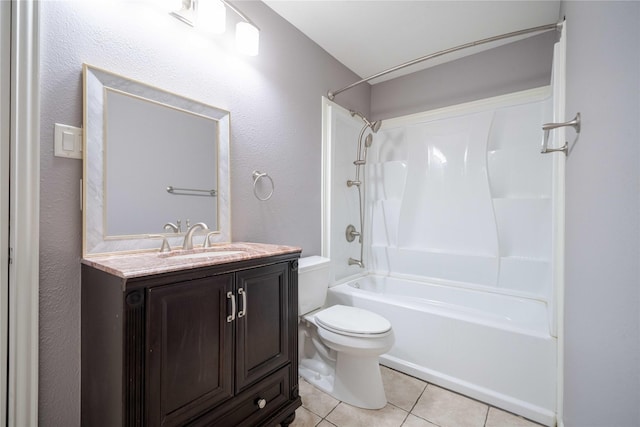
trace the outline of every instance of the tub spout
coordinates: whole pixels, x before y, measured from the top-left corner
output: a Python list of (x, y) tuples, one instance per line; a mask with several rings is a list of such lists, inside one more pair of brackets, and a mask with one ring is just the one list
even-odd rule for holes
[(350, 265), (356, 265), (360, 267), (360, 268), (364, 268), (364, 265), (362, 261), (351, 258), (349, 258), (348, 263)]

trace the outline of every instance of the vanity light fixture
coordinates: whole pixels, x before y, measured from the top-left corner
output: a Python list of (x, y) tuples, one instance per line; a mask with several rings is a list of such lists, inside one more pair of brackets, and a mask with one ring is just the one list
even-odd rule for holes
[(230, 9), (243, 20), (236, 25), (236, 49), (241, 53), (252, 56), (258, 55), (259, 47), (259, 28), (243, 13), (233, 5), (225, 0), (181, 0), (182, 8), (178, 11), (171, 12), (171, 15), (191, 26), (199, 29), (205, 32), (217, 34), (224, 33), (226, 25), (226, 8)]
[(225, 32), (226, 28), (226, 9), (224, 4), (218, 0), (198, 0), (194, 1), (195, 6), (196, 28), (208, 33), (221, 34)]

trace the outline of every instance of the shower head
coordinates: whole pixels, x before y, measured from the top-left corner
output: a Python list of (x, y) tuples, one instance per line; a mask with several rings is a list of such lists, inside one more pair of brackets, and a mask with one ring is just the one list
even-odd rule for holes
[(375, 134), (379, 129), (381, 125), (381, 121), (377, 121), (371, 122), (362, 114), (354, 110), (350, 110), (350, 113), (352, 117), (358, 115), (356, 116), (360, 117), (371, 130)]
[(371, 146), (373, 139), (372, 134), (369, 133), (365, 139), (365, 147), (367, 147), (367, 148)]

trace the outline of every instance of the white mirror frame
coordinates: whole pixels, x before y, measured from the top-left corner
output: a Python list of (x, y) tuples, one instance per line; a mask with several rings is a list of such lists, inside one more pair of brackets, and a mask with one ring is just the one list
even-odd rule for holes
[[(83, 218), (83, 257), (122, 252), (134, 252), (156, 250), (160, 248), (161, 240), (144, 236), (132, 236), (106, 237), (104, 205), (104, 118), (104, 101), (106, 88), (112, 88), (157, 102), (169, 105), (206, 116), (218, 121), (218, 185), (217, 208), (218, 228), (211, 237), (210, 242), (231, 242), (229, 157), (229, 132), (230, 112), (153, 87), (87, 64), (83, 64), (83, 124), (83, 196), (82, 200)], [(171, 248), (181, 247), (184, 236), (177, 233), (177, 236), (166, 235)]]

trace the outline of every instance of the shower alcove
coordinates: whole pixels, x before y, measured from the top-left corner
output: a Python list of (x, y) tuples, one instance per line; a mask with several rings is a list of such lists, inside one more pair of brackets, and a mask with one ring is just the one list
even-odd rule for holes
[(370, 147), (364, 172), (365, 218), (363, 230), (364, 268), (348, 264), (347, 259), (360, 257), (359, 241), (346, 242), (344, 229), (350, 224), (359, 224), (358, 192), (345, 184), (353, 176), (357, 139), (363, 123), (329, 99), (324, 102), (324, 172), (323, 254), (331, 259), (332, 279), (328, 303), (355, 305), (381, 314), (391, 320), (397, 342), (381, 363), (548, 425), (554, 424), (556, 414), (558, 330), (556, 308), (560, 258), (564, 177), (564, 153), (540, 154), (541, 125), (556, 119), (553, 89), (549, 86), (412, 115), (384, 120)]

